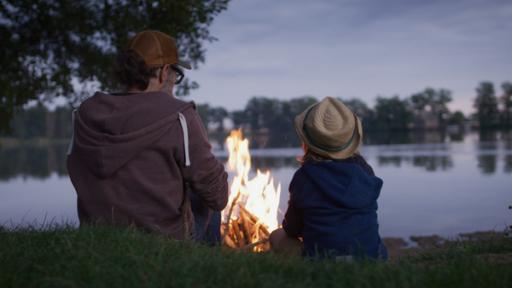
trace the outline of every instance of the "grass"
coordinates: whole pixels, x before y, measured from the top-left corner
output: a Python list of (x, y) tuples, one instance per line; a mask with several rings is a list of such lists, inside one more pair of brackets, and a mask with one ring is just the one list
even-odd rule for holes
[[(334, 263), (326, 261), (313, 262), (293, 257), (284, 258), (271, 253), (257, 254), (234, 251), (218, 247), (212, 248), (193, 243), (170, 240), (164, 237), (128, 229), (118, 229), (103, 227), (91, 227), (79, 229), (62, 227), (45, 230), (27, 229), (0, 230), (0, 287), (245, 287), (442, 287), (512, 287), (512, 240), (504, 238), (491, 241), (456, 245), (437, 253), (431, 252), (387, 263), (368, 261), (353, 263)], [(493, 255), (505, 256), (505, 261), (497, 260)]]

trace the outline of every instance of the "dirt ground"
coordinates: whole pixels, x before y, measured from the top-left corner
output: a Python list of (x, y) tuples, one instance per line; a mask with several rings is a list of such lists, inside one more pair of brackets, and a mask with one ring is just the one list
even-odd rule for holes
[[(395, 262), (404, 257), (415, 256), (421, 255), (422, 253), (441, 252), (455, 245), (459, 245), (468, 242), (474, 242), (500, 240), (511, 237), (506, 232), (485, 231), (466, 233), (459, 234), (456, 239), (448, 239), (438, 236), (440, 235), (418, 236), (411, 236), (408, 242), (402, 238), (395, 238), (391, 237), (385, 238), (383, 240), (388, 250), (390, 261)], [(489, 253), (479, 254), (477, 257), (496, 263), (512, 263), (512, 253), (501, 253), (499, 254)]]

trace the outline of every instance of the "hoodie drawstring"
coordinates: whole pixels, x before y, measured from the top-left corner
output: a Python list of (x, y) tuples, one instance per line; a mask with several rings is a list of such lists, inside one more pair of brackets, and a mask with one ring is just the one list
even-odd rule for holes
[(189, 148), (188, 125), (187, 127), (187, 125), (185, 116), (182, 113), (178, 113), (179, 117), (179, 120), (182, 128), (184, 139), (185, 160), (185, 166), (187, 166), (187, 167), (191, 165), (190, 161)]
[(71, 117), (72, 122), (71, 131), (71, 138), (70, 142), (68, 146), (67, 153), (66, 155), (69, 156), (71, 153), (73, 147), (74, 141), (74, 129), (75, 115), (76, 109), (73, 109)]
[[(193, 218), (189, 196), (187, 195), (189, 188), (185, 182), (184, 189), (184, 197), (183, 202), (181, 206), (181, 212), (184, 217), (183, 218), (184, 235), (184, 239), (191, 239), (194, 232), (194, 225)], [(182, 128), (183, 136), (184, 140), (185, 162), (186, 167), (190, 166), (189, 143), (188, 128), (185, 117), (182, 113), (178, 113), (180, 124)]]

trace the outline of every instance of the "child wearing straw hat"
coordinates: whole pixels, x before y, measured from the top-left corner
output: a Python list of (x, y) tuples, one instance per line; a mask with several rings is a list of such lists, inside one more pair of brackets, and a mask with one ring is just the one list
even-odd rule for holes
[(290, 196), (288, 208), (283, 221), (283, 228), (274, 231), (270, 237), (272, 249), (277, 252), (292, 254), (300, 251), (306, 257), (346, 260), (365, 258), (387, 259), (387, 252), (378, 233), (377, 208), (377, 201), (383, 182), (380, 178), (375, 176), (373, 170), (358, 152), (362, 143), (363, 131), (361, 121), (343, 102), (331, 97), (326, 97), (320, 102), (311, 106), (295, 118), (295, 129), (303, 144), (304, 154), (301, 160), (302, 165), (294, 175), (289, 188)]

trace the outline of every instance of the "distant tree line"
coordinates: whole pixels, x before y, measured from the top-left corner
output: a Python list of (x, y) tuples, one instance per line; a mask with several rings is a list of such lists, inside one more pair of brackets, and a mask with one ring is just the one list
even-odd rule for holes
[[(359, 99), (353, 99), (339, 98), (346, 104), (365, 122), (365, 130), (372, 131), (398, 131), (432, 129), (444, 129), (448, 125), (461, 125), (467, 118), (461, 111), (450, 111), (448, 104), (453, 100), (451, 90), (427, 88), (402, 99), (397, 95), (389, 97), (378, 96), (374, 107), (372, 108)], [(211, 122), (222, 123), (225, 118), (231, 119), (235, 126), (247, 128), (253, 131), (258, 131), (263, 129), (276, 130), (290, 129), (293, 119), (297, 114), (318, 101), (315, 97), (305, 96), (289, 100), (282, 100), (265, 97), (252, 97), (243, 110), (229, 112), (219, 107), (211, 107), (207, 104), (199, 105), (200, 113), (205, 123)], [(497, 97), (492, 82), (482, 82), (476, 89), (477, 94), (474, 103), (476, 113), (469, 118), (475, 120), (484, 128), (512, 127), (512, 83), (506, 82), (501, 85), (503, 93)]]
[[(452, 100), (451, 92), (446, 89), (439, 89), (428, 88), (402, 99), (397, 95), (389, 97), (378, 96), (375, 103), (374, 107), (370, 107), (364, 102), (358, 99), (342, 99), (362, 120), (366, 133), (383, 132), (400, 132), (414, 130), (443, 130), (450, 125), (457, 127), (462, 126), (468, 119), (461, 111), (450, 111), (448, 105)], [(254, 141), (261, 142), (267, 146), (278, 146), (285, 142), (290, 146), (298, 144), (293, 126), (294, 117), (311, 105), (317, 103), (318, 99), (312, 96), (305, 96), (287, 100), (259, 96), (251, 98), (242, 110), (228, 111), (221, 107), (213, 107), (208, 104), (201, 104), (197, 105), (198, 112), (211, 134), (219, 134), (224, 138), (226, 131), (226, 124), (231, 123), (231, 128), (242, 128), (245, 132), (250, 134)], [(24, 139), (37, 138), (68, 138), (71, 133), (71, 107), (59, 107), (50, 112), (45, 106), (38, 104), (19, 113), (15, 114), (10, 124), (11, 132), (3, 132), (0, 136)], [(474, 100), (475, 114), (470, 115), (469, 120), (473, 120), (481, 129), (512, 128), (512, 83), (506, 82), (501, 85), (502, 93), (497, 96), (492, 82), (481, 82), (476, 90), (476, 96)]]
[(497, 96), (492, 82), (482, 82), (476, 90), (478, 92), (474, 102), (474, 107), (476, 111), (476, 118), (481, 128), (512, 127), (512, 82), (505, 82), (501, 84), (502, 91), (501, 96)]
[(0, 136), (7, 137), (11, 137), (26, 140), (36, 138), (49, 138), (62, 139), (69, 138), (72, 130), (71, 115), (72, 108), (67, 106), (59, 107), (52, 111), (48, 110), (43, 104), (36, 104), (38, 105), (23, 110), (14, 114), (14, 116), (10, 122), (10, 131), (0, 133)]

